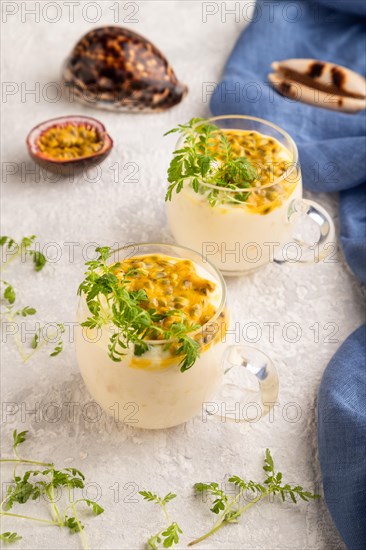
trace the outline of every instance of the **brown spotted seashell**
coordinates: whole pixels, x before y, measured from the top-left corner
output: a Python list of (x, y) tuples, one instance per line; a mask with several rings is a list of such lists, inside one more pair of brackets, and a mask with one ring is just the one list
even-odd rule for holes
[(313, 59), (291, 59), (272, 63), (272, 67), (275, 72), (268, 75), (268, 79), (277, 91), (287, 97), (315, 106), (344, 112), (353, 113), (366, 109), (366, 80), (359, 74), (345, 67), (326, 62)]
[(130, 30), (120, 27), (113, 26), (94, 29), (81, 38), (72, 51), (65, 64), (63, 71), (63, 78), (65, 85), (72, 87), (74, 98), (86, 105), (116, 111), (156, 112), (165, 110), (179, 103), (187, 92), (187, 87), (179, 82), (171, 66), (163, 55), (150, 41)]

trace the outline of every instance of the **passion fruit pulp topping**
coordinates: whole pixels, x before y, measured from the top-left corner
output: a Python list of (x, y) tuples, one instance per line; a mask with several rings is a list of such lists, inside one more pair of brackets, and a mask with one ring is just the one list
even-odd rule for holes
[[(196, 271), (195, 264), (187, 259), (179, 259), (157, 254), (137, 257), (124, 260), (116, 269), (115, 276), (123, 278), (127, 272), (132, 273), (129, 277), (128, 290), (132, 291), (145, 290), (148, 300), (141, 304), (147, 310), (154, 309), (157, 313), (162, 314), (176, 310), (181, 311), (187, 321), (193, 324), (197, 324), (202, 326), (212, 319), (216, 310), (214, 302), (216, 285), (211, 281), (200, 276)], [(174, 323), (181, 321), (181, 316), (172, 314), (158, 322), (158, 326), (167, 329)], [(162, 337), (160, 333), (152, 329), (147, 339), (158, 339)]]
[[(291, 195), (298, 183), (299, 176), (293, 175), (287, 178), (287, 173), (294, 165), (290, 151), (274, 138), (255, 131), (245, 130), (229, 130), (223, 129), (222, 132), (230, 144), (233, 156), (246, 157), (258, 173), (253, 185), (255, 192), (250, 192), (244, 204), (250, 207), (250, 211), (265, 215), (277, 208)], [(220, 153), (219, 142), (212, 144), (212, 149), (216, 152), (219, 160), (225, 161), (224, 155)]]
[[(229, 142), (231, 146), (233, 155), (239, 157), (245, 156), (257, 170), (257, 188), (271, 184), (276, 179), (281, 177), (291, 165), (291, 156), (289, 151), (275, 139), (271, 137), (255, 131), (241, 130), (222, 130), (222, 132)], [(219, 153), (217, 157), (221, 160), (225, 160), (223, 155)]]
[(103, 146), (103, 140), (95, 127), (85, 124), (76, 124), (69, 123), (59, 126), (53, 126), (45, 130), (39, 137), (37, 141), (37, 145), (40, 151), (51, 159), (72, 159), (91, 156), (101, 150)]

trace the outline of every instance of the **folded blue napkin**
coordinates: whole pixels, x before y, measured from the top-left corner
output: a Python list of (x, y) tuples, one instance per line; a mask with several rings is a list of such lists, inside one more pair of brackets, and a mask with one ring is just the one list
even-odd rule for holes
[(363, 325), (348, 338), (337, 352), (325, 372), (320, 386), (318, 404), (318, 431), (320, 460), (322, 469), (323, 481), (328, 507), (339, 530), (350, 550), (365, 550), (366, 546), (366, 385), (365, 351), (366, 347), (366, 325)]
[[(315, 107), (290, 100), (270, 90), (267, 78), (272, 62), (293, 58), (312, 58), (337, 63), (364, 75), (366, 66), (366, 0), (316, 0), (280, 1), (258, 0), (253, 20), (239, 38), (224, 70), (223, 78), (211, 97), (211, 110), (214, 115), (245, 114), (270, 120), (285, 129), (294, 139), (298, 146), (304, 186), (313, 191), (340, 191), (340, 239), (345, 258), (359, 280), (366, 284), (366, 112), (347, 114)], [(325, 497), (330, 511), (339, 531), (350, 550), (366, 550), (366, 350), (365, 325), (349, 337), (334, 357), (326, 369), (319, 393), (319, 450)]]

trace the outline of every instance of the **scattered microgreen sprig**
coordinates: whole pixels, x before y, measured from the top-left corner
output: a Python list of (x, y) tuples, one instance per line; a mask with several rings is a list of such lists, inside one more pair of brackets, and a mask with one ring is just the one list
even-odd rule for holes
[[(193, 118), (186, 124), (179, 125), (165, 134), (178, 133), (183, 134), (184, 140), (181, 147), (173, 152), (173, 158), (168, 169), (168, 179), (169, 185), (164, 200), (171, 201), (173, 192), (180, 193), (185, 185), (190, 185), (196, 193), (205, 194), (210, 205), (214, 206), (219, 203), (242, 203), (247, 201), (250, 193), (244, 190), (251, 188), (257, 177), (257, 172), (246, 157), (233, 154), (232, 146), (222, 130), (217, 126), (202, 118)], [(204, 183), (213, 185), (217, 188), (205, 187)]]
[[(34, 270), (37, 272), (41, 271), (45, 265), (47, 260), (43, 253), (31, 247), (35, 244), (36, 235), (32, 235), (28, 237), (23, 237), (19, 244), (12, 237), (4, 236), (0, 236), (0, 247), (4, 248), (10, 256), (9, 259), (2, 263), (2, 270), (6, 269), (9, 263), (18, 257), (26, 258), (29, 257), (33, 258)], [(50, 354), (51, 358), (57, 356), (63, 349), (63, 344), (62, 335), (65, 331), (64, 325), (60, 323), (56, 323), (56, 333), (50, 334), (43, 330), (44, 326), (37, 329), (30, 343), (32, 351), (28, 352), (25, 348), (23, 341), (19, 336), (17, 332), (14, 335), (16, 346), (24, 364), (37, 351), (46, 344), (52, 343), (56, 336), (60, 336), (54, 348)], [(13, 285), (9, 282), (5, 280), (0, 281), (3, 287), (2, 300), (6, 303), (0, 314), (7, 322), (15, 324), (17, 317), (26, 317), (35, 315), (38, 311), (33, 307), (29, 306), (21, 307), (16, 307), (16, 292)]]
[[(219, 516), (216, 522), (210, 530), (200, 537), (189, 543), (190, 546), (197, 544), (208, 538), (226, 525), (236, 523), (239, 517), (252, 506), (270, 495), (280, 495), (284, 502), (289, 495), (291, 502), (296, 503), (300, 499), (306, 502), (320, 498), (320, 495), (314, 494), (306, 490), (301, 485), (291, 485), (282, 481), (283, 476), (281, 472), (275, 472), (274, 463), (269, 449), (266, 449), (265, 458), (263, 469), (266, 473), (266, 477), (263, 482), (259, 483), (251, 480), (247, 481), (236, 475), (231, 476), (228, 481), (236, 487), (237, 491), (234, 497), (225, 493), (216, 482), (206, 483), (197, 483), (193, 486), (198, 494), (204, 493), (212, 498), (212, 506), (210, 509), (213, 513)], [(249, 501), (244, 496), (249, 493), (253, 495)]]
[(35, 244), (36, 235), (30, 235), (32, 236), (22, 238), (20, 243), (17, 243), (16, 240), (8, 236), (0, 236), (0, 247), (6, 250), (10, 257), (3, 263), (2, 268), (3, 269), (11, 262), (20, 256), (25, 258), (30, 257), (33, 261), (35, 271), (40, 272), (45, 265), (47, 260), (43, 253), (31, 247)]
[[(79, 287), (78, 292), (80, 296), (84, 295), (90, 315), (81, 325), (90, 329), (100, 328), (106, 325), (113, 326), (114, 330), (108, 346), (108, 355), (114, 362), (120, 362), (130, 346), (133, 346), (135, 356), (140, 356), (148, 350), (148, 345), (146, 341), (152, 333), (158, 334), (160, 339), (168, 341), (163, 349), (169, 349), (175, 340), (179, 345), (176, 351), (177, 356), (181, 357), (180, 368), (182, 372), (188, 370), (195, 362), (199, 355), (199, 344), (188, 335), (201, 326), (189, 322), (182, 311), (176, 309), (161, 314), (152, 308), (147, 309), (142, 306), (147, 300), (146, 290), (129, 291), (128, 284), (131, 278), (138, 274), (138, 270), (129, 270), (122, 276), (116, 277), (116, 270), (122, 265), (118, 262), (107, 265), (113, 251), (108, 247), (99, 247), (95, 250), (99, 253), (98, 259), (86, 262), (88, 268), (84, 280)], [(181, 321), (172, 323), (169, 328), (165, 328), (158, 323), (171, 315), (179, 316)]]
[[(35, 351), (40, 349), (40, 347), (48, 343), (53, 342), (57, 335), (57, 342), (55, 346), (49, 355), (50, 357), (54, 357), (60, 354), (63, 350), (63, 341), (62, 336), (65, 332), (65, 328), (64, 324), (60, 323), (56, 323), (56, 332), (50, 335), (41, 328), (37, 329), (30, 344), (31, 348)], [(28, 355), (26, 360), (34, 353), (32, 352)]]
[[(56, 344), (50, 354), (51, 357), (55, 357), (61, 353), (63, 349), (63, 341), (62, 336), (66, 330), (62, 323), (56, 323), (55, 330), (57, 331), (50, 334), (48, 330), (44, 330), (45, 326), (37, 328), (30, 343), (31, 351), (27, 351), (23, 341), (19, 336), (18, 332), (14, 333), (15, 342), (23, 363), (27, 362), (32, 357), (34, 353), (47, 344), (52, 344), (55, 340), (56, 337), (58, 337)], [(9, 323), (16, 324), (17, 317), (26, 317), (33, 316), (38, 312), (35, 308), (30, 306), (26, 306), (18, 309), (15, 307), (16, 295), (14, 288), (6, 280), (1, 282), (6, 286), (2, 296), (4, 301), (8, 302), (0, 314)]]
[(150, 537), (147, 542), (148, 547), (154, 550), (158, 550), (161, 543), (164, 548), (170, 548), (175, 546), (179, 541), (179, 537), (182, 531), (178, 524), (175, 522), (171, 522), (166, 505), (177, 496), (173, 493), (169, 493), (162, 498), (156, 494), (149, 491), (139, 491), (139, 494), (147, 501), (152, 502), (160, 506), (165, 516), (168, 525), (164, 527), (155, 534)]
[[(80, 533), (83, 548), (87, 550), (88, 546), (84, 531), (84, 526), (79, 518), (78, 508), (83, 504), (92, 511), (93, 515), (100, 515), (104, 510), (98, 503), (86, 498), (75, 498), (75, 491), (85, 489), (85, 475), (73, 466), (57, 470), (53, 463), (39, 461), (25, 458), (19, 454), (18, 447), (26, 441), (28, 432), (13, 430), (13, 457), (0, 459), (0, 464), (14, 464), (13, 476), (5, 497), (0, 504), (0, 516), (24, 519), (49, 525), (68, 528), (71, 533)], [(34, 501), (43, 508), (42, 504), (46, 503), (50, 510), (51, 517), (35, 517), (13, 512), (13, 506), (25, 504), (30, 501)], [(13, 543), (23, 538), (15, 532), (4, 532), (0, 536), (5, 543)], [(37, 468), (25, 471), (23, 475), (18, 474), (18, 469), (23, 466), (33, 466)], [(60, 504), (60, 491), (64, 497), (66, 504), (62, 511)]]

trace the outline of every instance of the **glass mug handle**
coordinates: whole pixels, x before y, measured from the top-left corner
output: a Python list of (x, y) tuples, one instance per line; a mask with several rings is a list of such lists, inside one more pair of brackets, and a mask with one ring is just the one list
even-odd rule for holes
[(292, 260), (280, 258), (274, 258), (275, 263), (282, 264), (288, 262), (292, 263), (296, 261), (303, 263), (311, 263), (318, 262), (325, 258), (334, 251), (335, 235), (335, 229), (333, 221), (328, 213), (324, 208), (314, 201), (303, 199), (295, 199), (290, 203), (287, 215), (288, 220), (293, 226), (300, 217), (306, 215), (319, 230), (319, 236), (315, 243), (311, 245), (304, 242), (298, 239), (294, 238), (294, 242), (298, 245), (301, 251), (301, 255), (300, 259)]
[(271, 359), (261, 351), (254, 347), (242, 345), (231, 345), (226, 348), (223, 356), (224, 380), (220, 390), (214, 401), (203, 403), (203, 417), (211, 416), (220, 421), (242, 423), (258, 421), (270, 411), (276, 403), (279, 386), (277, 371)]

